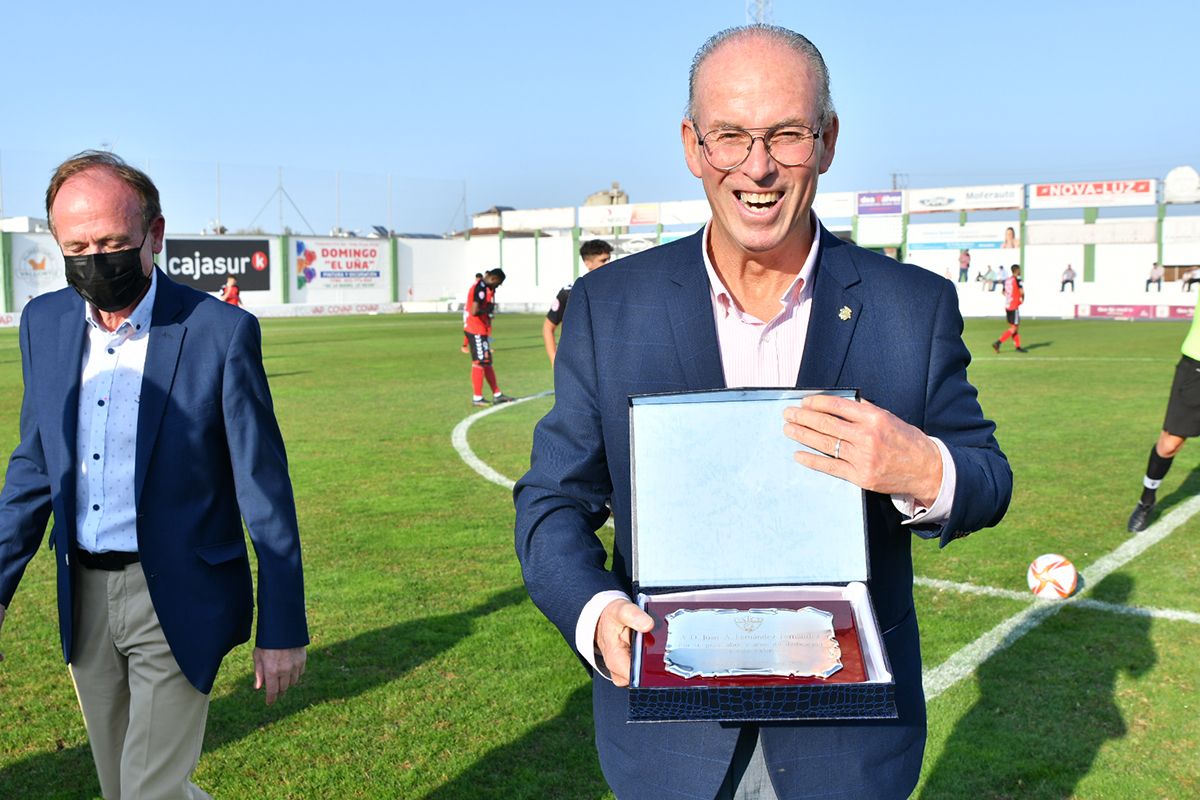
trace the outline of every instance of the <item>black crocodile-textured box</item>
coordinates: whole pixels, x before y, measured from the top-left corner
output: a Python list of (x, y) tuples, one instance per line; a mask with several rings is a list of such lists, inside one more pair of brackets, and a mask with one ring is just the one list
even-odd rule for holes
[[(630, 398), (633, 564), (636, 601), (660, 623), (651, 634), (635, 636), (629, 704), (629, 722), (721, 720), (736, 721), (896, 718), (893, 677), (866, 585), (869, 580), (863, 492), (856, 486), (795, 463), (793, 453), (802, 446), (782, 435), (784, 409), (819, 391), (857, 398), (855, 390), (739, 389)], [(765, 676), (663, 676), (662, 641), (654, 649), (654, 636), (666, 637), (665, 612), (675, 608), (778, 609), (805, 606), (834, 609), (853, 622), (837, 632), (843, 656), (839, 670), (825, 679)]]

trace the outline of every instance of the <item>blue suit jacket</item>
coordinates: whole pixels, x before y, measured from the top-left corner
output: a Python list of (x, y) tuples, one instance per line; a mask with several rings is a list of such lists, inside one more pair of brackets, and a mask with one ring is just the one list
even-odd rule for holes
[[(574, 286), (555, 369), (556, 404), (536, 428), (530, 469), (514, 489), (517, 511), (516, 544), (530, 596), (572, 645), (581, 609), (598, 591), (631, 589), (630, 493), (628, 395), (719, 388), (724, 382), (700, 234), (623, 259), (581, 278)], [(952, 515), (943, 525), (915, 532), (946, 542), (1000, 521), (1011, 494), (1011, 472), (965, 374), (970, 355), (961, 341), (962, 325), (953, 284), (926, 271), (842, 242), (823, 229), (806, 346), (797, 387), (858, 387), (864, 397), (947, 444), (958, 472)], [(896, 679), (899, 720), (872, 722), (773, 724), (763, 726), (764, 751), (779, 797), (907, 797), (917, 779), (926, 735), (918, 633), (912, 598), (911, 532), (887, 496), (867, 493), (871, 594)], [(627, 692), (599, 676), (593, 681), (597, 747), (605, 776), (620, 798), (712, 798), (728, 769), (739, 728), (715, 723), (626, 724)], [(611, 570), (606, 568), (606, 551), (594, 533), (608, 516), (604, 501), (610, 500), (616, 528)]]
[[(308, 644), (298, 530), (286, 458), (262, 364), (260, 329), (253, 315), (172, 281), (159, 271), (138, 413), (135, 470), (138, 549), (154, 606), (169, 645), (184, 674), (200, 691), (209, 692), (223, 655), (250, 636), (254, 594), (242, 524), (243, 517), (258, 556), (258, 647), (293, 648)], [(58, 563), (58, 601), (63, 657), (71, 661), (73, 638), (73, 574), (76, 566), (76, 434), (82, 358), (86, 336), (83, 300), (70, 288), (31, 300), (21, 316), (20, 332), (24, 385), (19, 444), (11, 456), (0, 501), (0, 602), (9, 605), (26, 565), (41, 541), (51, 510), (55, 521), (49, 539)]]

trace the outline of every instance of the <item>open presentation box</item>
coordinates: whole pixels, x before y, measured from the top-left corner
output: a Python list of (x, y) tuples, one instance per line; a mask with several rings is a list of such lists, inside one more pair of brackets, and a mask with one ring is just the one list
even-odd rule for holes
[(855, 390), (740, 389), (631, 397), (630, 413), (634, 588), (638, 604), (656, 620), (654, 631), (634, 637), (629, 721), (860, 719), (895, 717), (894, 681), (867, 588), (869, 568), (863, 490), (845, 481), (799, 465), (792, 456), (801, 446), (783, 434), (783, 410), (821, 392), (856, 399)]

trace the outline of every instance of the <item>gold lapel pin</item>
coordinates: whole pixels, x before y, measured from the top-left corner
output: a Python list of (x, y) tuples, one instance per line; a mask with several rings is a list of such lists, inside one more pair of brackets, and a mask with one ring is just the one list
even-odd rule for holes
[(840, 310), (838, 314), (839, 318), (843, 321), (847, 321), (851, 319), (853, 313), (850, 307), (844, 305)]

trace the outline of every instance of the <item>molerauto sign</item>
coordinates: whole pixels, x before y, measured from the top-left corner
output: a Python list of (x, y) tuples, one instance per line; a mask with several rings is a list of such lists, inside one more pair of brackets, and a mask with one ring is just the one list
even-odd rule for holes
[(236, 240), (209, 238), (193, 239), (167, 239), (165, 244), (166, 256), (166, 271), (172, 280), (206, 292), (214, 292), (220, 289), (230, 276), (236, 278), (240, 289), (244, 291), (266, 290), (270, 289), (269, 244), (267, 239), (254, 239)]

